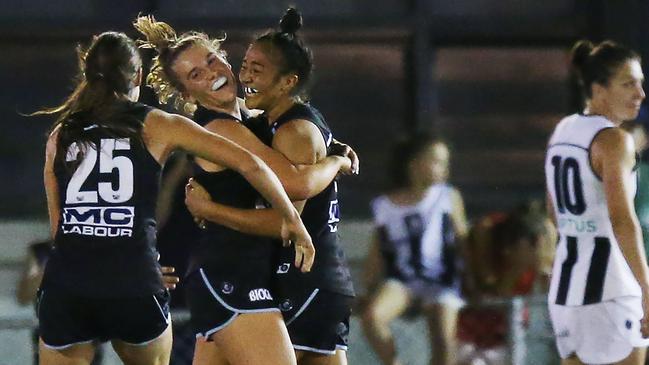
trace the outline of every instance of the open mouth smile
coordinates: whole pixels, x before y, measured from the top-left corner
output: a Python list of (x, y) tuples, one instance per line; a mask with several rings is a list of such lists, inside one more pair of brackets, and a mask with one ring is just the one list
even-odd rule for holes
[(258, 90), (253, 88), (247, 87), (243, 87), (243, 90), (246, 95), (252, 95), (258, 93)]
[(212, 91), (216, 91), (223, 87), (226, 83), (227, 85), (227, 78), (224, 76), (220, 76), (222, 77), (217, 78), (215, 82), (213, 84), (211, 88)]

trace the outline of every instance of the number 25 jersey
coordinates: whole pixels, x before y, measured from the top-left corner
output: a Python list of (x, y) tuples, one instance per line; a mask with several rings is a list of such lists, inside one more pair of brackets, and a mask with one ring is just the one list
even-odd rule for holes
[[(550, 139), (546, 155), (545, 164), (546, 186), (553, 204), (559, 236), (548, 301), (552, 304), (574, 306), (593, 304), (625, 296), (641, 296), (640, 288), (623, 256), (613, 232), (602, 179), (594, 171), (590, 161), (590, 150), (593, 141), (600, 132), (616, 126), (603, 116), (587, 116), (575, 114), (563, 119), (556, 127)], [(636, 190), (636, 174), (633, 172), (625, 177), (628, 186), (632, 186), (630, 194), (634, 195)]]
[[(159, 267), (157, 262), (155, 209), (160, 175), (160, 166), (142, 142), (117, 135), (89, 120), (82, 132), (89, 143), (85, 148), (74, 141), (68, 148), (66, 156), (57, 156), (54, 167), (59, 189), (61, 223), (57, 230), (52, 255), (47, 265), (43, 283), (44, 288), (55, 286), (77, 294), (95, 297), (109, 297), (153, 294), (163, 289)], [(141, 104), (129, 104), (114, 117), (136, 127), (142, 124), (150, 108)]]

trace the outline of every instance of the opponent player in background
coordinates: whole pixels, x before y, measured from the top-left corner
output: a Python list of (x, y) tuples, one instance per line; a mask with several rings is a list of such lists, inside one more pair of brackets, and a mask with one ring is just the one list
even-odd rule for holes
[(632, 137), (618, 126), (624, 121), (635, 119), (645, 95), (642, 87), (644, 79), (639, 56), (631, 50), (609, 41), (594, 45), (587, 41), (578, 41), (572, 51), (572, 64), (579, 79), (586, 102), (583, 112), (565, 117), (556, 127), (548, 144), (545, 162), (547, 200), (560, 236), (553, 268), (548, 300), (557, 346), (564, 364), (644, 364), (646, 341), (641, 338), (649, 336), (649, 278), (640, 228), (632, 200), (636, 190), (636, 156)]

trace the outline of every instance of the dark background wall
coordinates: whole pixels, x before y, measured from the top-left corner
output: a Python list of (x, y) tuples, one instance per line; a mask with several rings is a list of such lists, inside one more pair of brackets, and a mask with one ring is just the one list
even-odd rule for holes
[(648, 54), (649, 36), (646, 22), (649, 6), (641, 0), (467, 0), (445, 1), (357, 0), (287, 1), (236, 0), (134, 1), (24, 1), (0, 0), (0, 114), (3, 118), (0, 136), (0, 217), (42, 217), (46, 214), (42, 182), (44, 140), (51, 118), (26, 118), (19, 115), (61, 102), (73, 86), (71, 81), (76, 72), (75, 45), (88, 42), (92, 34), (107, 30), (118, 30), (136, 36), (129, 24), (139, 12), (153, 14), (180, 30), (199, 29), (209, 33), (228, 32), (225, 48), (236, 71), (246, 46), (255, 33), (275, 25), (289, 3), (297, 5), (305, 17), (304, 36), (314, 51), (316, 63), (316, 82), (312, 91), (312, 102), (323, 112), (339, 139), (354, 145), (362, 159), (361, 177), (343, 179), (342, 207), (347, 217), (367, 217), (367, 202), (386, 185), (385, 166), (393, 137), (404, 131), (430, 127), (446, 135), (454, 149), (452, 181), (463, 191), (470, 216), (494, 209), (504, 209), (527, 197), (542, 197), (543, 189), (542, 159), (547, 136), (562, 114), (574, 111), (578, 103), (567, 65), (567, 49), (577, 38), (588, 37), (595, 40), (611, 37)]

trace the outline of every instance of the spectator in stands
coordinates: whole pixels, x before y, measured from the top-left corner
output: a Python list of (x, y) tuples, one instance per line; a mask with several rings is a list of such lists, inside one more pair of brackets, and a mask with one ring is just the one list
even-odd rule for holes
[(454, 364), (457, 314), (463, 302), (460, 295), (461, 273), (460, 268), (463, 254), (462, 243), (468, 231), (462, 198), (458, 190), (447, 183), (450, 153), (446, 142), (429, 134), (421, 133), (399, 141), (394, 151), (390, 173), (394, 183), (391, 191), (373, 200), (372, 207), (376, 228), (376, 235), (368, 257), (365, 273), (366, 285), (369, 301), (362, 314), (363, 326), (367, 337), (383, 364), (395, 365), (399, 363), (389, 324), (412, 306), (416, 306), (428, 320), (432, 350), (431, 364)]
[[(550, 223), (539, 202), (530, 202), (507, 213), (492, 213), (477, 221), (471, 231), (467, 244), (470, 253), (468, 263), (471, 267), (473, 288), (467, 295), (474, 300), (460, 312), (458, 326), (458, 339), (460, 343), (458, 353), (458, 364), (466, 365), (481, 364), (501, 364), (506, 363), (511, 352), (507, 345), (509, 326), (508, 320), (510, 307), (507, 300), (515, 296), (531, 294), (538, 283), (540, 292), (546, 292), (548, 280), (552, 267), (554, 246), (556, 239), (553, 227)], [(527, 309), (523, 315), (527, 319)]]

